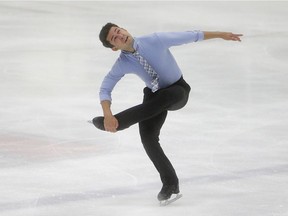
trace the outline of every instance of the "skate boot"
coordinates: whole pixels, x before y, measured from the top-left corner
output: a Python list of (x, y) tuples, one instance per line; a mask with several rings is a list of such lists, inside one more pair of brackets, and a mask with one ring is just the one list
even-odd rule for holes
[[(163, 185), (163, 186), (157, 197), (160, 202), (160, 206), (164, 206), (168, 205), (173, 202), (174, 202), (183, 196), (179, 192), (179, 185)], [(172, 197), (170, 196), (175, 195)]]
[(92, 122), (96, 128), (101, 129), (99, 130), (104, 130), (105, 132), (104, 123), (104, 117), (95, 117), (92, 121)]
[(179, 185), (163, 185), (162, 189), (161, 190), (158, 195), (158, 199), (159, 201), (168, 200), (171, 196), (173, 194), (178, 194), (179, 192)]

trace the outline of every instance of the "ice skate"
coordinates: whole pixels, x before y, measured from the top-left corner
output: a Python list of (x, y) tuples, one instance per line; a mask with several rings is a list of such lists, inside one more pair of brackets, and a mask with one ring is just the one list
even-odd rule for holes
[(158, 195), (158, 197), (157, 197), (160, 202), (160, 206), (166, 206), (182, 197), (182, 194), (179, 193), (179, 185), (164, 185)]

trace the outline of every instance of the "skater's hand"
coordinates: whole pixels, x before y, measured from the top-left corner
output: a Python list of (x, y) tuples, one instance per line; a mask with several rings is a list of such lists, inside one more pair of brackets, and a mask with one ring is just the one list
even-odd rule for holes
[(242, 34), (236, 34), (229, 32), (222, 32), (221, 34), (221, 38), (225, 40), (229, 40), (236, 41), (242, 42), (241, 41), (240, 37), (244, 35)]
[(117, 133), (117, 129), (119, 124), (118, 125), (118, 121), (112, 114), (111, 116), (105, 117), (104, 120), (104, 127), (106, 131), (115, 133), (116, 131)]

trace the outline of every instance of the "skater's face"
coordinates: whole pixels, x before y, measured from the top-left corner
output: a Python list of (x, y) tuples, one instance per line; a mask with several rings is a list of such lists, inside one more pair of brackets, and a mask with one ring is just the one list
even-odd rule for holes
[(107, 39), (110, 43), (110, 44), (114, 46), (114, 47), (111, 49), (115, 51), (120, 50), (133, 51), (133, 42), (134, 40), (131, 34), (126, 30), (122, 28), (118, 27), (111, 27), (111, 28), (108, 34)]

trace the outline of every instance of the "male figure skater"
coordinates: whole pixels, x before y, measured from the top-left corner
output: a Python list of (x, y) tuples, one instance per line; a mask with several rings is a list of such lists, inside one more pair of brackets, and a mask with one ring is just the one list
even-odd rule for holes
[[(99, 37), (105, 47), (110, 48), (114, 51), (120, 50), (121, 52), (119, 57), (109, 72), (105, 77), (100, 88), (100, 100), (104, 115), (93, 119), (93, 124), (99, 129), (111, 132), (116, 132), (127, 128), (136, 123), (139, 123), (139, 130), (142, 143), (149, 157), (158, 171), (162, 182), (163, 186), (158, 195), (158, 201), (168, 200), (172, 194), (179, 194), (179, 181), (173, 166), (164, 153), (159, 142), (159, 136), (161, 128), (165, 121), (168, 111), (178, 110), (185, 106), (189, 97), (190, 87), (184, 80), (182, 73), (169, 49), (172, 46), (180, 45), (215, 38), (221, 38), (225, 40), (240, 41), (241, 34), (235, 34), (227, 32), (208, 32), (198, 31), (176, 32), (161, 32), (139, 37), (134, 37), (126, 30), (113, 23), (108, 23), (101, 29)], [(115, 115), (111, 112), (111, 93), (114, 87), (117, 83), (124, 75), (130, 73), (135, 74), (141, 78), (146, 86), (143, 91), (144, 94), (143, 103), (123, 111)], [(136, 89), (130, 89), (128, 85), (125, 94)]]

